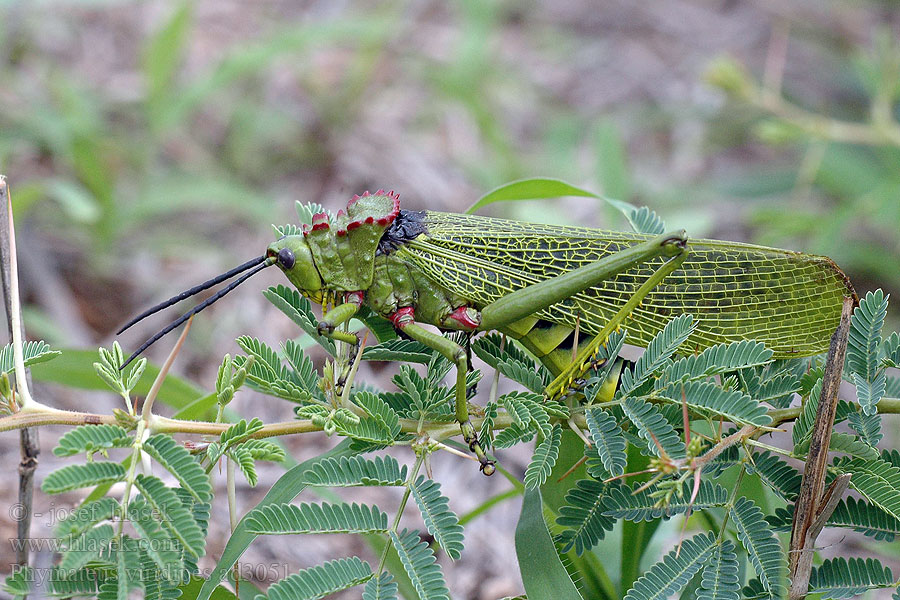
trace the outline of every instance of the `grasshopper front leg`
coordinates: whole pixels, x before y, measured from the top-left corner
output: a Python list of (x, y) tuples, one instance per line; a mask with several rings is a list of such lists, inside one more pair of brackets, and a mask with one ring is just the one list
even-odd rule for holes
[(492, 475), (495, 470), (494, 462), (487, 457), (480, 443), (474, 426), (469, 419), (467, 397), (466, 376), (469, 363), (466, 350), (458, 344), (442, 335), (427, 330), (414, 322), (414, 310), (411, 306), (397, 310), (390, 319), (398, 329), (411, 338), (424, 344), (430, 348), (440, 353), (455, 364), (457, 376), (455, 388), (455, 415), (466, 443), (481, 463), (481, 471), (486, 475)]
[(346, 365), (338, 376), (335, 387), (338, 395), (341, 393), (360, 348), (360, 339), (358, 334), (338, 330), (337, 328), (355, 315), (363, 304), (364, 296), (362, 291), (345, 293), (344, 302), (326, 313), (318, 324), (317, 328), (319, 334), (351, 345), (350, 355)]

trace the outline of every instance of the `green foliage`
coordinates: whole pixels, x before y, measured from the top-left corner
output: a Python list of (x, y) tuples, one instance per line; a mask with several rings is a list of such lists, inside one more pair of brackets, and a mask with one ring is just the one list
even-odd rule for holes
[(740, 596), (740, 585), (738, 560), (733, 542), (726, 540), (715, 547), (708, 562), (703, 568), (701, 584), (697, 594), (697, 600), (738, 600)]
[(352, 486), (398, 486), (403, 484), (407, 478), (407, 469), (405, 465), (401, 467), (395, 458), (388, 456), (377, 456), (372, 459), (366, 459), (359, 456), (343, 456), (335, 458), (327, 458), (317, 462), (307, 471), (303, 475), (304, 481), (313, 486), (347, 487)]
[(660, 333), (656, 335), (647, 348), (635, 364), (633, 371), (626, 369), (622, 372), (619, 393), (623, 396), (627, 396), (638, 389), (645, 382), (659, 369), (671, 363), (671, 355), (684, 343), (694, 330), (695, 325), (690, 315), (681, 315), (670, 320)]
[(131, 390), (135, 388), (147, 365), (147, 358), (141, 358), (134, 362), (127, 374), (120, 367), (125, 361), (125, 356), (120, 346), (116, 340), (111, 350), (101, 347), (99, 351), (100, 361), (93, 363), (96, 374), (104, 381), (108, 387), (128, 400)]
[(367, 582), (373, 576), (370, 565), (356, 557), (351, 557), (327, 562), (317, 566), (302, 570), (287, 577), (270, 586), (266, 593), (269, 600), (314, 600)]
[(625, 600), (663, 600), (681, 591), (691, 579), (703, 566), (715, 547), (715, 536), (711, 533), (697, 535), (683, 542), (680, 548), (672, 551), (661, 561), (652, 566), (643, 576), (639, 578), (625, 596)]
[(440, 484), (421, 476), (409, 487), (418, 506), (426, 527), (435, 540), (451, 558), (456, 559), (460, 557), (463, 547), (463, 528), (459, 525), (458, 518), (449, 508), (449, 499), (440, 493)]
[(737, 530), (738, 536), (748, 555), (764, 588), (774, 597), (783, 597), (787, 591), (787, 562), (785, 554), (777, 538), (768, 527), (761, 510), (750, 500), (740, 496), (731, 510), (730, 514)]
[(388, 516), (375, 506), (371, 507), (366, 505), (340, 503), (336, 504), (327, 503), (315, 504), (303, 503), (298, 505), (288, 504), (274, 504), (255, 509), (247, 514), (248, 532), (260, 535), (264, 534), (271, 535), (322, 533), (385, 533), (388, 529)]
[(658, 456), (664, 451), (670, 458), (682, 458), (686, 455), (684, 443), (670, 423), (662, 416), (656, 406), (638, 398), (627, 398), (622, 405), (622, 409), (630, 420), (638, 429), (641, 437), (645, 439), (651, 452)]
[(886, 374), (882, 364), (882, 330), (887, 312), (888, 298), (880, 288), (874, 292), (867, 293), (853, 313), (848, 342), (846, 364), (857, 390), (858, 401), (864, 415), (876, 414), (876, 406), (886, 392)]
[(105, 454), (108, 449), (129, 447), (132, 443), (125, 429), (116, 425), (104, 424), (86, 425), (77, 427), (65, 433), (59, 440), (52, 453), (57, 456), (71, 456), (83, 453), (90, 456), (98, 452)]
[(753, 462), (748, 467), (748, 472), (757, 474), (770, 489), (789, 502), (794, 500), (800, 492), (801, 474), (795, 469), (775, 455), (767, 451), (753, 455)]
[(171, 436), (158, 434), (148, 438), (141, 447), (144, 450), (174, 476), (181, 486), (185, 490), (199, 502), (209, 502), (212, 498), (212, 486), (208, 475), (200, 465), (183, 446), (177, 443)]
[(709, 382), (692, 381), (679, 386), (668, 387), (663, 393), (674, 402), (679, 403), (683, 401), (690, 407), (702, 414), (708, 413), (725, 419), (739, 425), (749, 424), (759, 426), (765, 426), (771, 424), (771, 419), (764, 406), (741, 391), (724, 389), (713, 383)]
[(90, 462), (85, 464), (67, 465), (48, 474), (44, 480), (41, 487), (44, 492), (51, 494), (57, 494), (81, 488), (118, 482), (124, 480), (126, 474), (124, 469), (120, 464), (111, 462)]
[(633, 489), (618, 485), (610, 486), (605, 497), (603, 514), (608, 517), (633, 521), (648, 521), (660, 518), (667, 518), (677, 514), (686, 512), (690, 509), (698, 510), (718, 506), (724, 506), (728, 500), (728, 491), (720, 485), (702, 479), (697, 495), (692, 504), (690, 500), (692, 490), (691, 485), (685, 481), (676, 498), (661, 506), (653, 488), (640, 489), (644, 484), (636, 484)]
[(377, 577), (372, 577), (366, 584), (362, 596), (363, 600), (396, 600), (398, 587), (391, 574), (387, 572), (383, 572)]
[(616, 422), (615, 418), (600, 408), (593, 408), (585, 412), (585, 419), (598, 454), (603, 463), (604, 468), (613, 476), (623, 475), (627, 461), (626, 451), (626, 443), (622, 433)]
[(390, 536), (404, 568), (421, 600), (449, 600), (449, 591), (444, 583), (442, 572), (430, 547), (427, 543), (421, 540), (416, 532), (405, 530), (398, 532), (391, 530)]
[(862, 594), (867, 590), (877, 588), (892, 587), (894, 582), (891, 570), (872, 558), (865, 559), (857, 558), (847, 559), (840, 557), (824, 561), (820, 566), (814, 568), (810, 576), (809, 589), (810, 593), (821, 594), (823, 599), (837, 599), (848, 598)]
[[(308, 358), (301, 364), (300, 371), (291, 363), (285, 366), (280, 355), (268, 345), (254, 338), (242, 336), (237, 339), (238, 344), (248, 355), (253, 357), (253, 362), (247, 373), (247, 384), (253, 389), (283, 399), (302, 404), (318, 396), (317, 381), (312, 370), (311, 363), (307, 371), (306, 366)], [(247, 359), (239, 356), (234, 358), (234, 363), (240, 367), (245, 365)], [(293, 343), (285, 342), (285, 351), (294, 348)]]
[(869, 460), (855, 458), (851, 460), (842, 460), (835, 465), (841, 472), (852, 474), (850, 485), (871, 503), (879, 507), (895, 518), (900, 519), (900, 468), (880, 458)]
[(154, 511), (165, 529), (181, 544), (186, 551), (195, 557), (202, 556), (205, 546), (205, 535), (196, 519), (189, 509), (184, 505), (176, 492), (172, 489), (165, 486), (157, 477), (140, 474), (135, 477), (134, 484)]
[(561, 428), (558, 423), (552, 427), (550, 435), (543, 438), (536, 448), (533, 456), (526, 470), (525, 477), (525, 485), (529, 488), (537, 488), (545, 483), (557, 461), (561, 439)]
[(743, 340), (738, 342), (713, 346), (695, 355), (691, 355), (680, 358), (664, 369), (661, 376), (654, 385), (658, 389), (676, 383), (682, 383), (693, 380), (706, 378), (741, 369), (761, 366), (769, 363), (773, 353), (761, 343), (750, 340)]
[[(53, 359), (62, 353), (58, 351), (51, 350), (49, 344), (43, 341), (25, 341), (23, 344), (23, 353), (24, 363), (26, 367), (45, 362)], [(0, 373), (10, 373), (15, 369), (12, 344), (7, 344), (2, 348), (0, 348)]]
[(263, 292), (264, 296), (274, 305), (286, 315), (333, 357), (336, 352), (334, 341), (329, 338), (319, 335), (317, 326), (319, 320), (313, 312), (309, 301), (296, 290), (283, 285), (279, 285), (269, 288)]
[(567, 492), (564, 505), (561, 509), (556, 521), (557, 525), (564, 528), (557, 540), (564, 554), (574, 548), (576, 554), (580, 556), (592, 548), (605, 537), (605, 532), (611, 530), (616, 522), (615, 518), (604, 515), (607, 498), (604, 494), (606, 485), (592, 479), (580, 480)]

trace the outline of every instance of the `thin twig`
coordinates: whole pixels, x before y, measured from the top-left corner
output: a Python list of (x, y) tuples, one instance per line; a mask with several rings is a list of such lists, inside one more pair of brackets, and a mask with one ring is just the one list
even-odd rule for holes
[[(799, 600), (807, 594), (812, 565), (812, 558), (816, 537), (821, 527), (816, 527), (829, 504), (824, 489), (829, 447), (839, 396), (839, 391), (847, 346), (853, 302), (852, 298), (845, 298), (840, 322), (832, 338), (826, 361), (821, 394), (813, 427), (810, 446), (801, 483), (801, 489), (795, 504), (789, 559), (791, 584), (789, 600)], [(829, 495), (833, 497), (836, 490), (832, 488)]]

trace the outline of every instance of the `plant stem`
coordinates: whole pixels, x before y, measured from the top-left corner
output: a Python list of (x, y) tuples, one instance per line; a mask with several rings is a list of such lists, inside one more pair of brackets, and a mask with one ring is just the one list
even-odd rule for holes
[[(392, 526), (390, 531), (397, 533), (400, 521), (411, 494), (412, 486), (419, 471), (424, 461), (424, 454), (418, 456), (409, 478), (405, 484), (405, 488), (403, 496)], [(392, 539), (389, 535), (380, 559), (377, 571), (377, 576), (380, 576), (384, 568), (388, 553), (392, 547)]]

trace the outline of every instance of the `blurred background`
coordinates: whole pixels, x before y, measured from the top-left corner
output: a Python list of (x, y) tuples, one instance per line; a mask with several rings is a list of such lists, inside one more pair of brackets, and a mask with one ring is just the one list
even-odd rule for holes
[[(8, 176), (15, 206), (28, 335), (61, 348), (91, 348), (111, 342), (115, 329), (139, 310), (259, 254), (272, 238), (271, 224), (295, 222), (294, 201), (315, 201), (335, 211), (354, 193), (381, 188), (399, 190), (405, 208), (461, 211), (498, 184), (525, 177), (550, 176), (652, 209), (693, 236), (748, 241), (831, 256), (845, 269), (861, 294), (879, 286), (896, 295), (900, 289), (900, 127), (896, 123), (900, 75), (900, 10), (894, 1), (697, 1), (651, 2), (566, 0), (536, 1), (233, 1), (165, 2), (0, 0), (0, 172)], [(248, 333), (272, 344), (298, 333), (292, 324), (261, 297), (259, 290), (282, 281), (279, 273), (266, 271), (198, 318), (174, 372), (202, 389), (211, 389), (222, 354), (237, 351), (234, 337)], [(452, 591), (461, 598), (492, 598), (521, 591), (510, 542), (518, 508), (510, 502), (467, 527), (468, 551), (456, 565), (443, 560)], [(493, 205), (487, 213), (518, 219), (625, 229), (619, 214), (591, 199)], [(455, 459), (437, 463), (435, 477), (451, 487), (451, 506), (460, 513), (503, 486)], [(278, 540), (255, 543), (249, 556), (289, 558), (292, 570), (348, 553), (347, 540), (296, 543)], [(103, 411), (105, 397), (48, 386), (38, 388), (49, 405)], [(243, 391), (233, 406), (238, 413), (270, 420), (291, 418), (291, 408)], [(121, 339), (127, 351), (167, 322), (162, 317), (139, 325)], [(322, 435), (287, 440), (298, 460), (317, 452), (326, 441)], [(277, 466), (243, 497), (248, 509), (282, 471)], [(49, 451), (57, 431), (46, 430), (38, 482), (54, 463)], [(0, 447), (11, 465), (18, 461), (17, 436), (4, 435)], [(207, 548), (216, 557), (225, 536), (219, 524), (219, 539)], [(364, 376), (388, 382), (378, 365)], [(172, 342), (149, 353), (161, 361)], [(15, 490), (5, 487), (3, 502), (11, 503)], [(471, 500), (452, 493), (467, 488)]]

